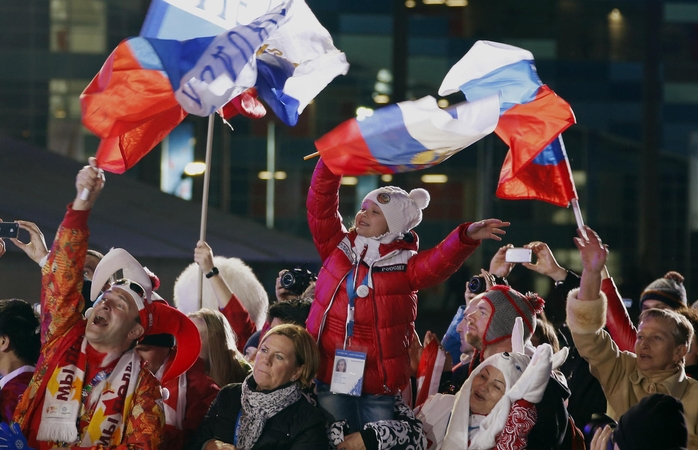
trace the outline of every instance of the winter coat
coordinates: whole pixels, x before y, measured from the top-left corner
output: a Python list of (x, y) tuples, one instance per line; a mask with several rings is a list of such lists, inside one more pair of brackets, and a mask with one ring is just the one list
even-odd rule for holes
[[(265, 424), (260, 437), (252, 448), (254, 450), (324, 450), (328, 448), (329, 444), (326, 433), (326, 422), (325, 415), (318, 409), (309, 403), (305, 397), (301, 396), (299, 400), (268, 419)], [(186, 446), (187, 450), (200, 450), (208, 440), (214, 439), (229, 443), (234, 443), (238, 415), (242, 408), (241, 402), (242, 384), (234, 383), (222, 388), (203, 420), (194, 439)]]
[(591, 372), (601, 383), (609, 404), (613, 411), (615, 420), (643, 398), (654, 393), (663, 393), (679, 399), (683, 404), (689, 438), (689, 449), (698, 450), (698, 381), (686, 377), (683, 367), (678, 368), (676, 372), (662, 379), (654, 379), (644, 374), (637, 366), (636, 354), (620, 350), (607, 332), (602, 329), (606, 319), (606, 296), (601, 292), (601, 298), (591, 301), (581, 301), (577, 299), (578, 290), (572, 290), (569, 295), (567, 303), (567, 313), (568, 323), (576, 346), (581, 356), (589, 362)]
[(357, 286), (367, 278), (370, 290), (366, 298), (356, 297), (354, 332), (350, 349), (367, 351), (367, 356), (363, 384), (363, 393), (393, 395), (406, 386), (410, 375), (408, 348), (412, 338), (417, 310), (417, 291), (443, 282), (455, 272), (481, 242), (467, 238), (466, 231), (470, 223), (460, 225), (433, 249), (417, 253), (418, 247), (417, 235), (413, 232), (388, 244), (381, 244), (379, 250), (381, 257), (370, 266), (352, 251), (357, 236), (355, 231), (348, 232), (338, 211), (340, 177), (333, 174), (320, 159), (314, 172), (307, 200), (308, 221), (314, 242), (324, 264), (317, 280), (315, 295), (307, 323), (307, 330), (318, 340), (321, 356), (318, 378), (325, 383), (331, 383), (334, 354), (344, 344), (349, 300), (345, 281), (357, 262)]

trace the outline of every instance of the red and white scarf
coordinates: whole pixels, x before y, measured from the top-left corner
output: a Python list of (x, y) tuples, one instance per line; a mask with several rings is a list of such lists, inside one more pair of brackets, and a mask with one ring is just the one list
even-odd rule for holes
[[(95, 386), (83, 405), (82, 400), (87, 357), (86, 352), (87, 339), (83, 339), (79, 352), (75, 347), (68, 350), (60, 364), (56, 368), (48, 382), (42, 410), (41, 423), (37, 433), (37, 439), (41, 441), (52, 441), (87, 447), (95, 445), (117, 445), (121, 443), (124, 432), (124, 420), (130, 407), (140, 371), (140, 359), (133, 349), (122, 355), (110, 375)], [(89, 423), (81, 437), (77, 426), (78, 418), (86, 411), (93, 411)]]
[[(176, 378), (168, 381), (163, 387), (163, 393), (162, 391), (166, 424), (174, 427), (179, 430), (183, 430), (183, 423), (186, 406), (187, 387), (186, 372)], [(169, 360), (160, 366), (155, 376), (158, 380), (162, 380), (166, 368), (169, 367)]]

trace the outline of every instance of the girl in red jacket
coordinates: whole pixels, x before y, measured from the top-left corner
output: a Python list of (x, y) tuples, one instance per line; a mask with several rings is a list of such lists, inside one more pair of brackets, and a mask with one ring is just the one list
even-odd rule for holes
[[(430, 197), (425, 189), (414, 189), (410, 193), (393, 186), (376, 189), (366, 196), (350, 230), (345, 228), (338, 210), (341, 176), (334, 175), (320, 159), (314, 172), (307, 200), (307, 211), (309, 226), (323, 263), (316, 285), (315, 297), (307, 323), (308, 330), (318, 342), (321, 355), (318, 389), (320, 404), (338, 419), (348, 419), (351, 433), (361, 431), (365, 423), (392, 418), (395, 395), (407, 386), (410, 374), (408, 350), (413, 333), (417, 310), (417, 291), (446, 281), (485, 238), (499, 240), (509, 223), (494, 219), (460, 225), (434, 248), (418, 253), (418, 238), (412, 229), (422, 221), (422, 210), (428, 205)], [(346, 359), (346, 372), (334, 372), (336, 357)]]

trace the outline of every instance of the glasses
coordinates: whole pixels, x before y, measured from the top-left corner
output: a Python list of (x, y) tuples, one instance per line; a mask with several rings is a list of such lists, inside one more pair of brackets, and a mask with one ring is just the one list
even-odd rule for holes
[(142, 298), (145, 298), (145, 289), (139, 284), (131, 280), (125, 279), (121, 279), (114, 282), (112, 286), (125, 286), (137, 294)]

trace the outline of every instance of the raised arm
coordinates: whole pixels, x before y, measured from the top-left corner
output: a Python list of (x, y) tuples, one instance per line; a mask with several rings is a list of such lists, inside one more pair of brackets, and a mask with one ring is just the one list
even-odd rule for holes
[(462, 224), (448, 235), (442, 242), (432, 249), (421, 251), (411, 258), (408, 263), (408, 271), (411, 288), (415, 290), (423, 289), (440, 283), (444, 281), (459, 269), (462, 264), (474, 251), (480, 244), (482, 239), (502, 240), (499, 236), (507, 233), (502, 228), (509, 226), (509, 222), (504, 222), (498, 219), (488, 219), (483, 221)]
[(323, 262), (344, 236), (347, 231), (342, 222), (342, 218), (339, 212), (339, 190), (341, 182), (341, 176), (334, 175), (320, 158), (313, 173), (306, 203), (308, 224), (316, 247)]
[(193, 258), (206, 278), (203, 283), (210, 283), (218, 304), (219, 309), (225, 316), (237, 337), (238, 350), (243, 351), (246, 341), (256, 330), (256, 326), (247, 310), (238, 297), (233, 293), (224, 277), (214, 271), (213, 252), (210, 246), (205, 241), (198, 241)]
[[(68, 206), (66, 214), (59, 228), (46, 264), (42, 267), (42, 345), (54, 336), (63, 334), (80, 319), (84, 301), (81, 294), (83, 279), (82, 274), (88, 245), (89, 233), (87, 222), (89, 214), (104, 185), (104, 174), (94, 167), (95, 159), (90, 157), (90, 166), (83, 167), (76, 177), (76, 197), (72, 204)], [(86, 199), (81, 198), (81, 194), (85, 188), (90, 191)]]
[(600, 299), (601, 291), (602, 272), (604, 269), (608, 254), (608, 250), (607, 245), (603, 244), (597, 233), (593, 231), (590, 227), (585, 226), (586, 236), (585, 238), (582, 232), (578, 229), (578, 237), (574, 238), (574, 242), (579, 251), (583, 267), (583, 271), (580, 283), (580, 287), (577, 299), (581, 301), (588, 301)]

